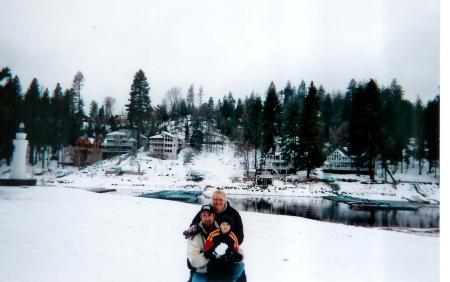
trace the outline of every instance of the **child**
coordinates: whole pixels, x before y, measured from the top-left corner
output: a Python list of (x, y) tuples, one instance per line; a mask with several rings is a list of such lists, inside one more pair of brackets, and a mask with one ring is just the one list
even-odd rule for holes
[(235, 263), (242, 261), (242, 255), (237, 251), (239, 250), (238, 241), (234, 233), (230, 231), (233, 226), (233, 219), (229, 216), (222, 216), (219, 221), (219, 228), (211, 233), (210, 234), (205, 242), (205, 247), (204, 245), (205, 252), (204, 256), (211, 260), (208, 264), (208, 281), (232, 281), (234, 272)]

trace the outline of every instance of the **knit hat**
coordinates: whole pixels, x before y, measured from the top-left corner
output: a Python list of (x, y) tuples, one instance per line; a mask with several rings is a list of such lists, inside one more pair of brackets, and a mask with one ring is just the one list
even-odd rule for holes
[(226, 222), (231, 226), (229, 227), (233, 228), (233, 220), (230, 216), (224, 215), (226, 216), (222, 216), (219, 221), (219, 225), (220, 225), (224, 222)]
[(216, 214), (215, 213), (215, 212), (212, 206), (208, 205), (203, 205), (200, 211), (200, 213), (205, 212), (203, 211), (208, 211), (208, 212)]

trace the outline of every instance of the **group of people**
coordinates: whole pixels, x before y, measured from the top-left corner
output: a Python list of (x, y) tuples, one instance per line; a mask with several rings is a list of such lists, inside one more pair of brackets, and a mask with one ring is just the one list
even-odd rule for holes
[(191, 274), (190, 281), (194, 282), (203, 281), (246, 281), (243, 258), (243, 251), (240, 247), (244, 239), (243, 227), (242, 220), (238, 211), (231, 207), (227, 200), (226, 194), (221, 190), (216, 190), (212, 196), (212, 205), (203, 205), (198, 213), (194, 218), (187, 232), (187, 246), (188, 266), (191, 270)]

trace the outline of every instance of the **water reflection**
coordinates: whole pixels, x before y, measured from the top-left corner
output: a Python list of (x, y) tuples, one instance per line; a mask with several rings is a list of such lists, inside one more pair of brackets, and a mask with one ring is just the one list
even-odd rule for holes
[[(264, 213), (282, 215), (298, 216), (317, 220), (361, 226), (384, 227), (426, 228), (439, 228), (440, 219), (439, 208), (435, 206), (423, 206), (416, 211), (394, 210), (375, 210), (369, 211), (353, 210), (349, 208), (347, 204), (335, 202), (320, 198), (290, 197), (265, 197), (229, 196), (228, 199), (231, 205), (236, 209), (240, 211), (247, 211)], [(199, 198), (202, 203), (210, 203), (211, 199), (203, 196)]]

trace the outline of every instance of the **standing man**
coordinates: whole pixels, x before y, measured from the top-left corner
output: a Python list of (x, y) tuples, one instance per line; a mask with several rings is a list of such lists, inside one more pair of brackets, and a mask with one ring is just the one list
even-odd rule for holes
[[(200, 215), (200, 221), (198, 225), (198, 231), (192, 236), (187, 239), (187, 253), (188, 261), (195, 270), (192, 276), (192, 282), (206, 282), (208, 278), (207, 271), (207, 265), (210, 261), (204, 256), (205, 242), (211, 232), (219, 228), (219, 225), (214, 221), (215, 217), (215, 212), (213, 207), (209, 205), (203, 205), (199, 213)], [(239, 282), (243, 278), (245, 282), (244, 268), (244, 264), (239, 262), (239, 267), (235, 267), (235, 273), (232, 280), (236, 281), (238, 276), (240, 277)], [(242, 255), (242, 249), (238, 250)]]
[(195, 272), (193, 272), (192, 278), (192, 282), (207, 281), (207, 266), (209, 259), (205, 258), (204, 253), (204, 246), (206, 239), (212, 231), (216, 230), (219, 227), (215, 221), (214, 222), (215, 214), (214, 209), (209, 205), (203, 205), (200, 211), (200, 221), (198, 225), (198, 229), (197, 233), (193, 236), (188, 238), (187, 243), (187, 252), (188, 260), (191, 266), (195, 268)]

